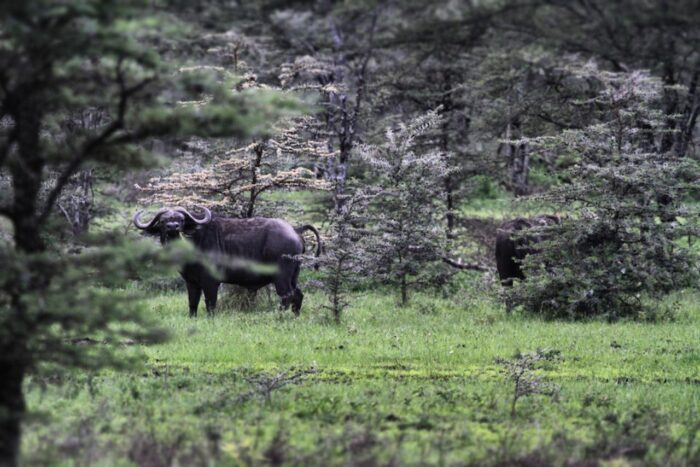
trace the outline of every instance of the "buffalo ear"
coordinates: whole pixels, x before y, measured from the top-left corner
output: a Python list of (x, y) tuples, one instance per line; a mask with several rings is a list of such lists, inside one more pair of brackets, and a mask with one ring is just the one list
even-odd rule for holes
[(160, 233), (159, 222), (155, 222), (152, 226), (145, 228), (140, 231), (142, 231), (144, 235), (153, 236), (160, 236)]
[(191, 235), (202, 227), (202, 225), (196, 223), (186, 218), (183, 228), (183, 233), (186, 235)]

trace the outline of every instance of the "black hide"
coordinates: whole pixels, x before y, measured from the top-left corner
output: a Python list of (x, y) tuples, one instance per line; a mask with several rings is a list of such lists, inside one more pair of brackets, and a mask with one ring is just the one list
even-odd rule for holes
[(529, 254), (536, 253), (535, 246), (539, 239), (531, 235), (522, 235), (522, 231), (535, 227), (542, 227), (561, 223), (560, 216), (542, 215), (530, 219), (518, 218), (502, 223), (497, 232), (495, 253), (497, 269), (501, 283), (505, 286), (512, 286), (514, 278), (521, 279), (525, 278), (521, 267), (522, 260)]
[(304, 241), (300, 234), (304, 230), (313, 230), (317, 237), (320, 252), (320, 239), (315, 228), (308, 225), (296, 230), (284, 220), (265, 218), (237, 219), (214, 216), (207, 222), (193, 225), (187, 222), (187, 215), (183, 215), (185, 221), (178, 226), (175, 220), (178, 213), (174, 210), (160, 211), (160, 220), (139, 226), (137, 221), (139, 214), (135, 215), (135, 224), (149, 233), (159, 235), (162, 243), (178, 238), (182, 232), (205, 256), (206, 265), (202, 262), (186, 264), (181, 272), (187, 286), (190, 316), (196, 316), (200, 298), (203, 293), (207, 311), (212, 314), (216, 306), (219, 286), (223, 283), (239, 285), (251, 291), (255, 291), (269, 284), (273, 284), (284, 308), (291, 306), (296, 316), (300, 312), (303, 295), (297, 284), (300, 267), (300, 256), (304, 251)]

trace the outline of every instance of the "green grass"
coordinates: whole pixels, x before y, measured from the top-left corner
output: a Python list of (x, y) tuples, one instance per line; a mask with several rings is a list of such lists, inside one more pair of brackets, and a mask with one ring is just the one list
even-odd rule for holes
[[(700, 295), (686, 291), (669, 298), (663, 306), (676, 306), (676, 319), (656, 322), (550, 321), (506, 312), (483, 282), (469, 278), (458, 284), (449, 296), (416, 292), (409, 307), (398, 308), (395, 291), (380, 289), (354, 293), (341, 325), (334, 325), (323, 307), (324, 295), (305, 285), (306, 298), (300, 319), (277, 309), (277, 299), (263, 293), (254, 310), (238, 311), (235, 300), (223, 298), (217, 317), (188, 319), (185, 292), (152, 292), (145, 308), (172, 335), (163, 345), (117, 347), (117, 353), (141, 355), (142, 365), (129, 371), (104, 370), (98, 373), (37, 371), (25, 385), (31, 417), (24, 425), (23, 462), (27, 465), (349, 465), (561, 465), (579, 462), (607, 462), (613, 465), (700, 465)], [(560, 389), (550, 396), (529, 396), (518, 400), (514, 417), (510, 412), (514, 386), (494, 359), (539, 349), (560, 350), (561, 360), (535, 372)], [(552, 211), (540, 206), (529, 206), (496, 193), (493, 197), (472, 200), (459, 208), (462, 218), (502, 219)], [(94, 229), (126, 228), (131, 209), (117, 204), (113, 213)], [(323, 193), (285, 193), (300, 205), (318, 205)], [(136, 285), (136, 289), (172, 284), (169, 277)], [(295, 211), (294, 222), (315, 221), (313, 212)]]
[[(447, 298), (417, 293), (409, 307), (399, 308), (391, 291), (356, 292), (341, 325), (332, 325), (322, 308), (323, 296), (308, 290), (302, 316), (296, 319), (263, 296), (256, 310), (243, 312), (226, 308), (213, 318), (187, 319), (185, 293), (167, 293), (149, 299), (148, 309), (173, 335), (168, 343), (119, 351), (144, 353), (144, 367), (128, 372), (105, 371), (95, 374), (35, 375), (27, 385), (29, 407), (36, 415), (25, 427), (24, 458), (26, 463), (105, 464), (205, 464), (236, 465), (280, 462), (300, 465), (387, 464), (505, 464), (529, 462), (558, 465), (568, 461), (625, 458), (632, 462), (691, 464), (699, 459), (696, 416), (700, 405), (700, 312), (697, 295), (684, 293), (674, 297), (681, 309), (677, 320), (653, 323), (558, 322), (505, 313), (502, 307), (474, 286)], [(493, 359), (539, 348), (558, 349), (563, 359), (538, 373), (560, 387), (556, 397), (532, 396), (519, 400), (515, 417), (509, 416), (513, 386)], [(264, 390), (276, 380), (284, 387)]]
[[(700, 328), (688, 324), (689, 317), (678, 322), (651, 324), (624, 322), (610, 324), (598, 321), (583, 323), (550, 322), (517, 316), (508, 316), (489, 302), (475, 302), (464, 308), (463, 302), (419, 296), (413, 305), (403, 309), (397, 308), (394, 297), (388, 294), (370, 293), (356, 296), (341, 326), (327, 324), (323, 312), (319, 310), (322, 299), (320, 295), (307, 296), (304, 314), (297, 320), (290, 313), (274, 312), (243, 313), (229, 312), (211, 319), (187, 320), (185, 297), (179, 293), (152, 300), (152, 308), (175, 337), (168, 344), (145, 349), (149, 358), (165, 364), (209, 371), (226, 370), (244, 365), (256, 369), (268, 369), (292, 365), (303, 366), (314, 364), (332, 367), (335, 371), (364, 372), (368, 366), (380, 368), (400, 363), (402, 367), (416, 369), (410, 372), (428, 375), (478, 373), (493, 363), (494, 358), (540, 347), (559, 349), (578, 358), (562, 364), (563, 374), (601, 378), (628, 376), (645, 380), (661, 378), (674, 379), (700, 376), (700, 346), (693, 347), (693, 343), (700, 343)], [(698, 313), (700, 307), (688, 304), (693, 317)], [(680, 361), (677, 356), (684, 351), (691, 352)]]
[(529, 201), (524, 198), (515, 198), (508, 196), (501, 196), (492, 198), (477, 198), (471, 199), (461, 205), (459, 209), (460, 218), (473, 218), (503, 220), (511, 219), (517, 217), (529, 217), (541, 214), (555, 213), (556, 209), (540, 202), (535, 202)]

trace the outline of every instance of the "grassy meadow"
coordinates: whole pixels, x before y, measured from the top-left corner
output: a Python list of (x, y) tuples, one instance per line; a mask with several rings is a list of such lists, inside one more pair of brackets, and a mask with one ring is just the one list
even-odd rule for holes
[[(125, 345), (117, 351), (143, 355), (140, 369), (95, 373), (36, 374), (27, 383), (28, 405), (33, 414), (25, 429), (23, 448), (25, 464), (106, 465), (573, 465), (696, 464), (700, 459), (698, 411), (700, 407), (700, 307), (697, 294), (680, 293), (668, 302), (678, 310), (674, 319), (652, 322), (559, 322), (506, 313), (484, 278), (468, 276), (460, 278), (461, 287), (450, 295), (415, 293), (410, 306), (399, 308), (390, 290), (356, 291), (341, 325), (334, 325), (322, 308), (324, 296), (308, 286), (301, 318), (277, 309), (275, 297), (262, 292), (253, 310), (241, 311), (229, 297), (215, 317), (187, 318), (185, 292), (156, 292), (146, 303), (147, 310), (171, 333), (170, 341), (151, 346)], [(539, 349), (559, 350), (559, 357), (532, 372), (553, 388), (545, 394), (522, 396), (511, 411), (515, 384), (495, 360)]]
[[(379, 287), (355, 290), (340, 325), (333, 323), (313, 272), (305, 269), (300, 279), (305, 298), (300, 318), (279, 309), (275, 291), (262, 290), (255, 304), (246, 306), (227, 288), (221, 293), (218, 314), (208, 318), (201, 302), (198, 319), (188, 318), (186, 293), (175, 276), (130, 283), (122, 293), (145, 296), (144, 311), (169, 333), (170, 339), (159, 345), (126, 344), (114, 347), (117, 353), (137, 358), (141, 365), (126, 370), (76, 371), (38, 370), (25, 384), (30, 417), (25, 426), (22, 462), (27, 465), (138, 465), (143, 466), (234, 465), (698, 465), (700, 456), (700, 293), (678, 292), (659, 305), (658, 317), (645, 321), (553, 321), (505, 311), (493, 273), (458, 273), (444, 291), (415, 291), (408, 306), (400, 308), (395, 290)], [(530, 212), (534, 208), (499, 197), (476, 200), (463, 206), (462, 217), (469, 230), (463, 249), (490, 262), (490, 232), (500, 219)], [(558, 352), (558, 358), (524, 372), (543, 394), (520, 395), (512, 407), (517, 383), (497, 359), (512, 359), (539, 349)], [(97, 223), (97, 229), (125, 229), (130, 218), (116, 214)], [(302, 220), (319, 223), (312, 211)]]

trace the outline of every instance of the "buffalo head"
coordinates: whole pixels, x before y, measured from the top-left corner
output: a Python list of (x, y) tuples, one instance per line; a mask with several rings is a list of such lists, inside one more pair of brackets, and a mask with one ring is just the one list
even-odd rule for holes
[(147, 233), (154, 235), (159, 235), (162, 243), (165, 243), (182, 235), (190, 235), (198, 226), (206, 224), (211, 221), (212, 215), (209, 209), (202, 207), (204, 211), (204, 218), (198, 219), (192, 215), (189, 211), (181, 207), (175, 207), (173, 208), (166, 208), (159, 210), (149, 222), (141, 222), (140, 218), (143, 211), (137, 212), (133, 219), (134, 225)]

